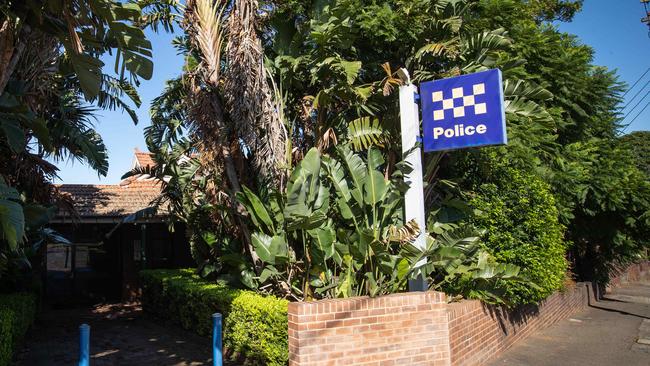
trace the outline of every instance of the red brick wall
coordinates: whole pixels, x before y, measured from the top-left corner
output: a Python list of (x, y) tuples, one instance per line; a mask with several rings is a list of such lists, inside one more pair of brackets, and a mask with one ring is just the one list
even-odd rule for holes
[(335, 300), (327, 300), (314, 302), (290, 303), (288, 309), (290, 366), (347, 365), (445, 365), (450, 365), (449, 335), (445, 294), (435, 292), (415, 292), (398, 294), (376, 298), (363, 297)]
[(479, 365), (507, 349), (514, 343), (526, 337), (536, 331), (547, 327), (562, 319), (566, 318), (575, 312), (584, 309), (588, 304), (588, 283), (579, 283), (563, 292), (553, 294), (539, 305), (522, 307), (509, 311), (505, 308), (485, 305), (479, 301), (474, 300), (448, 304), (447, 310), (449, 324), (451, 355), (452, 365)]
[(357, 298), (297, 303), (290, 303), (288, 309), (290, 366), (357, 365), (479, 365), (510, 347), (514, 343), (587, 307), (589, 299), (591, 283), (579, 283), (565, 291), (554, 294), (538, 305), (521, 307), (513, 310), (487, 305), (475, 300), (448, 304), (444, 294), (435, 292), (419, 292), (398, 294), (377, 298), (361, 297)]
[(615, 287), (625, 283), (637, 281), (645, 279), (646, 280), (650, 279), (650, 261), (645, 261), (630, 265), (618, 271), (610, 280), (609, 287)]

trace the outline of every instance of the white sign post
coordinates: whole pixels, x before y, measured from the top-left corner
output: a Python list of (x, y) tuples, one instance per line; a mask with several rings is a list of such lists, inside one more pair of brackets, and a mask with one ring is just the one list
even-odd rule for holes
[[(417, 139), (420, 134), (419, 109), (415, 99), (417, 92), (417, 87), (410, 83), (407, 70), (401, 69), (402, 73), (406, 76), (407, 81), (407, 85), (400, 86), (399, 91), (400, 110), (402, 145), (402, 150), (403, 154), (408, 154), (405, 159), (413, 169), (410, 173), (405, 175), (405, 181), (410, 184), (405, 196), (405, 221), (415, 220), (420, 229), (420, 234), (414, 243), (416, 247), (423, 249), (426, 248), (426, 224), (424, 202), (421, 148), (415, 148), (417, 143)], [(418, 278), (409, 281), (409, 287), (410, 291), (426, 291), (428, 286), (424, 277), (421, 274)]]

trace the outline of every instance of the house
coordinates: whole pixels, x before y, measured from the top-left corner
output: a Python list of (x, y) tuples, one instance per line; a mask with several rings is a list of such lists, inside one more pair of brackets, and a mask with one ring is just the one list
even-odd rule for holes
[[(189, 244), (185, 234), (185, 228), (181, 223), (170, 226), (163, 215), (151, 215), (135, 218), (135, 213), (148, 207), (161, 191), (161, 181), (145, 176), (128, 178), (115, 185), (69, 184), (57, 185), (57, 189), (72, 203), (74, 211), (60, 210), (50, 224), (53, 229), (69, 240), (72, 244), (49, 244), (47, 248), (47, 275), (46, 282), (48, 299), (53, 302), (71, 302), (132, 300), (139, 295), (138, 272), (145, 268), (172, 268), (191, 267), (194, 263), (190, 254)], [(136, 150), (132, 168), (150, 166), (154, 164), (150, 154)]]

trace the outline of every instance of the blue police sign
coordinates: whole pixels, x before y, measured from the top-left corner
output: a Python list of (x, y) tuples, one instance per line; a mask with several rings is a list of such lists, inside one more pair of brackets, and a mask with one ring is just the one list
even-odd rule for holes
[(420, 89), (423, 111), (424, 151), (436, 151), (507, 143), (503, 97), (502, 79), (500, 70), (496, 69), (482, 72), (422, 83)]

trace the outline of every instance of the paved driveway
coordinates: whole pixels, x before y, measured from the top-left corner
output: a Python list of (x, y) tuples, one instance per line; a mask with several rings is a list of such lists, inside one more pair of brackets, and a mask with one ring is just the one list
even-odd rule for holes
[(625, 285), (616, 289), (602, 300), (591, 305), (588, 309), (534, 335), (519, 343), (499, 357), (488, 364), (490, 366), (525, 366), (650, 366), (650, 282), (641, 282)]
[(81, 323), (87, 323), (91, 326), (90, 349), (92, 366), (151, 365), (162, 366), (211, 365), (211, 356), (210, 339), (201, 337), (172, 325), (167, 325), (155, 319), (148, 318), (137, 304), (113, 304), (96, 306), (90, 309), (45, 310), (38, 322), (30, 332), (24, 348), (17, 356), (17, 364), (23, 366), (72, 366), (78, 363), (78, 328)]

